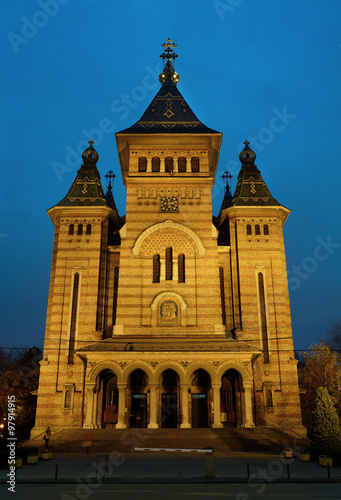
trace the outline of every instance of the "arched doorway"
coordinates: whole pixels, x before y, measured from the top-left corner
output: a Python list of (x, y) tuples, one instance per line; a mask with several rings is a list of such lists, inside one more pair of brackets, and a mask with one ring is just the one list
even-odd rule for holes
[(209, 374), (204, 369), (199, 369), (192, 374), (191, 381), (191, 395), (192, 403), (191, 407), (192, 419), (192, 428), (205, 428), (209, 426), (209, 409), (211, 405), (211, 379)]
[(147, 394), (148, 378), (145, 372), (140, 369), (136, 369), (130, 374), (128, 382), (128, 387), (129, 387), (131, 396), (130, 401), (130, 428), (143, 428), (147, 427)]
[(235, 427), (240, 426), (242, 422), (241, 415), (241, 391), (242, 383), (240, 374), (235, 369), (229, 369), (222, 375), (221, 382), (221, 389), (220, 393), (221, 399), (221, 420), (225, 428), (226, 427)]
[(167, 369), (162, 373), (161, 378), (161, 428), (178, 428), (178, 412), (179, 390), (179, 376), (175, 371), (171, 369)]
[(117, 386), (117, 376), (111, 370), (107, 369), (102, 371), (98, 376), (96, 392), (97, 390), (97, 426), (104, 428), (111, 428), (115, 427), (118, 420), (118, 400), (119, 396)]

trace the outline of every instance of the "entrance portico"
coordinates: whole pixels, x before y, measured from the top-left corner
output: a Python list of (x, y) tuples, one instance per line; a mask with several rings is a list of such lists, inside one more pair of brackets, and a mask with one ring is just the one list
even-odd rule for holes
[[(118, 428), (177, 428), (208, 427), (219, 428), (231, 426), (254, 427), (252, 396), (253, 383), (251, 361), (258, 352), (248, 347), (243, 350), (243, 363), (227, 353), (232, 342), (228, 340), (220, 341), (214, 356), (206, 350), (202, 352), (199, 359), (194, 349), (198, 344), (193, 340), (186, 350), (182, 349), (175, 352), (151, 352), (150, 347), (139, 341), (134, 342), (134, 351), (119, 350), (120, 345), (112, 341), (113, 350), (102, 352), (83, 347), (77, 353), (88, 360), (88, 368), (85, 381), (86, 393), (84, 408), (84, 427), (103, 428), (107, 427)], [(107, 340), (106, 346), (112, 342)], [(221, 352), (224, 347), (226, 352)]]

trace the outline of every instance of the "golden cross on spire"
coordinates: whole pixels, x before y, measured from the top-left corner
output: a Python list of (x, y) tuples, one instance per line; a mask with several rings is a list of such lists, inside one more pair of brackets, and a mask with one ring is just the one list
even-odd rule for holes
[(166, 50), (160, 56), (163, 60), (164, 62), (166, 58), (168, 63), (169, 62), (173, 59), (173, 62), (178, 56), (174, 53), (173, 49), (177, 46), (170, 38), (168, 38), (165, 43), (161, 44), (161, 46)]
[(246, 140), (242, 143), (246, 145), (246, 147), (251, 143), (247, 140)]
[(168, 38), (165, 43), (161, 44), (161, 45), (164, 49), (168, 48), (166, 49), (174, 49), (177, 45), (169, 38)]
[(94, 143), (94, 142), (95, 141), (92, 140), (88, 141), (88, 143), (90, 146), (91, 148), (92, 146)]

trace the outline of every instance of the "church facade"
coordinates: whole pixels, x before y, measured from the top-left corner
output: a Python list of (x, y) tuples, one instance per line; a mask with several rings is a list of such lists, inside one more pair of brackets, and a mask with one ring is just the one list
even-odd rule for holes
[(116, 135), (117, 148), (127, 196), (126, 216), (119, 216), (114, 200), (110, 170), (106, 195), (103, 190), (97, 166), (98, 154), (91, 141), (82, 156), (83, 162), (65, 198), (47, 211), (55, 228), (45, 341), (39, 384), (36, 420), (31, 436), (39, 436), (48, 425), (54, 430), (62, 428), (130, 428), (253, 427), (260, 424), (303, 431), (302, 427), (296, 361), (294, 357), (283, 233), (283, 225), (290, 211), (274, 199), (255, 164), (256, 156), (246, 140), (240, 156), (241, 166), (234, 195), (230, 194), (228, 181), (219, 216), (212, 217), (212, 189), (215, 179), (222, 135), (199, 121), (177, 88), (179, 77), (174, 68), (174, 45), (169, 38), (163, 46), (164, 69), (160, 76), (161, 88), (139, 121)]

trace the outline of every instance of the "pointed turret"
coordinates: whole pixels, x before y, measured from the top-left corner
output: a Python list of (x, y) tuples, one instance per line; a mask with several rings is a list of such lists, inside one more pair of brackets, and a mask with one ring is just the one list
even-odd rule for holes
[(249, 142), (247, 140), (244, 142), (245, 146), (239, 156), (242, 166), (238, 176), (238, 179), (234, 195), (229, 205), (230, 206), (281, 206), (281, 204), (272, 196), (257, 167), (255, 164), (256, 154), (249, 146)]
[(77, 173), (76, 177), (67, 194), (56, 206), (106, 206), (111, 208), (111, 205), (107, 201), (102, 188), (100, 177), (96, 164), (98, 160), (99, 156), (97, 152), (93, 147), (94, 142), (89, 140), (89, 146), (82, 154), (83, 163)]
[(170, 38), (161, 46), (166, 50), (159, 56), (163, 59), (164, 65), (163, 71), (158, 78), (162, 86), (152, 101), (139, 121), (130, 127), (118, 133), (120, 134), (135, 133), (217, 133), (216, 131), (207, 127), (201, 122), (197, 118), (177, 88), (177, 84), (180, 78), (174, 67), (174, 60), (178, 57), (173, 50), (176, 46)]

